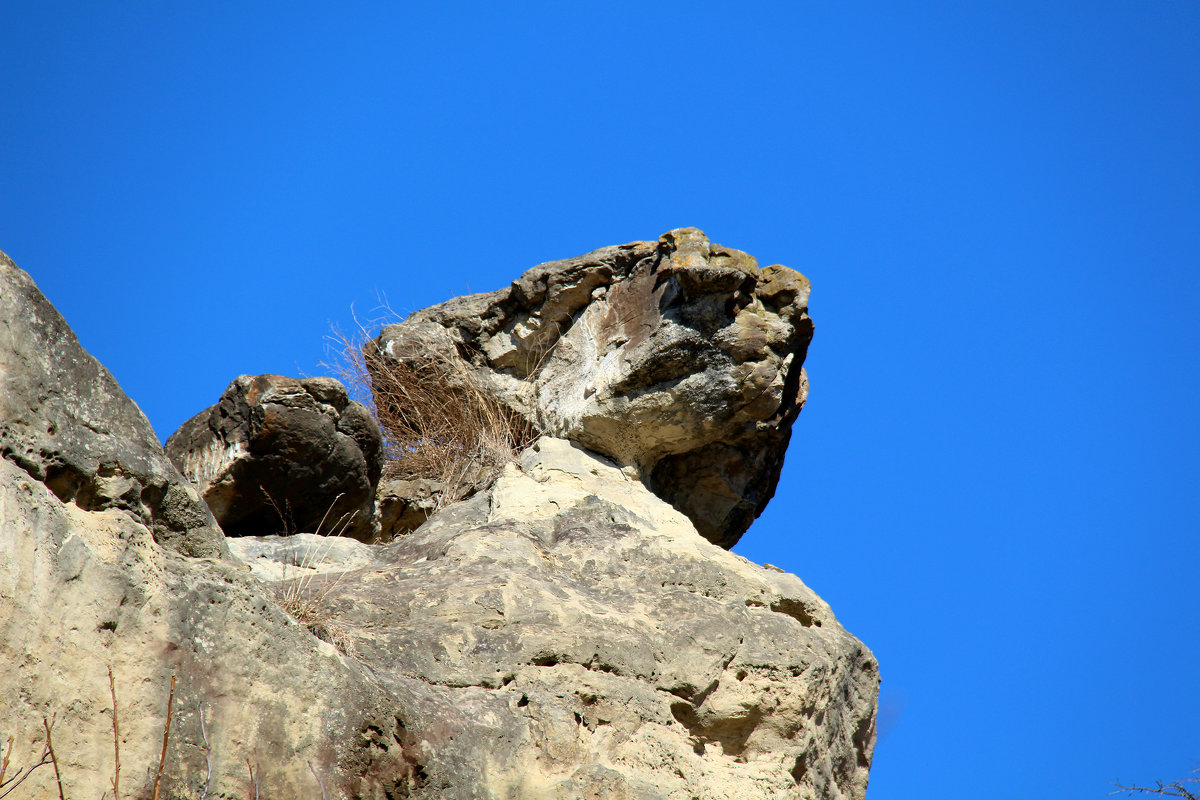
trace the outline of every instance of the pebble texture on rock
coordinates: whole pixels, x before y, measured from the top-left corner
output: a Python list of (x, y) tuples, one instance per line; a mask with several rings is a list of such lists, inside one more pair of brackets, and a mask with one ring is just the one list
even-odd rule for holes
[(377, 424), (363, 405), (350, 401), (342, 384), (331, 377), (295, 379), (275, 375), (240, 376), (224, 391), (218, 403), (187, 421), (166, 443), (166, 452), (177, 467), (197, 486), (227, 536), (305, 532), (318, 533), (340, 532), (369, 542), (375, 534), (374, 498), (382, 467), (382, 438)]
[(802, 367), (813, 329), (807, 310), (810, 283), (800, 274), (778, 264), (761, 269), (747, 253), (711, 244), (702, 231), (685, 227), (667, 233), (656, 242), (635, 242), (533, 267), (505, 290), (458, 298), (424, 310), (384, 329), (368, 347), (383, 357), (401, 357), (415, 346), (439, 347), (471, 362), (481, 382), (504, 404), (522, 414), (545, 433), (574, 441), (613, 459), (690, 518), (702, 535), (722, 547), (731, 547), (763, 509), (775, 490), (793, 423), (807, 396), (807, 380)]

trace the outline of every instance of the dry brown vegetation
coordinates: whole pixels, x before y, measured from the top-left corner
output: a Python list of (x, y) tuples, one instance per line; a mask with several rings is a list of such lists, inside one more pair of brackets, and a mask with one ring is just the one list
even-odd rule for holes
[[(373, 332), (361, 323), (356, 336), (334, 331), (335, 363), (327, 364), (347, 386), (353, 398), (369, 407), (380, 425), (385, 439), (385, 477), (426, 479), (438, 484), (438, 508), (463, 498), (486, 486), (500, 469), (536, 438), (537, 432), (524, 417), (501, 404), (483, 388), (468, 359), (445, 349), (445, 343), (417, 337), (409, 340), (404, 353), (382, 354), (372, 344)], [(369, 327), (377, 331), (383, 324), (377, 321)]]
[[(323, 560), (329, 549), (327, 544), (324, 549), (310, 550), (296, 566), (299, 574), (285, 579), (275, 592), (274, 597), (277, 606), (307, 628), (316, 637), (332, 645), (345, 654), (353, 655), (353, 642), (347, 628), (338, 621), (325, 602), (345, 576), (344, 572), (332, 579), (326, 579), (314, 585), (317, 564)], [(344, 514), (326, 530), (330, 514), (343, 495), (339, 494), (333, 500), (313, 534), (327, 538), (344, 535), (358, 512)], [(279, 516), (284, 527), (284, 537), (302, 532), (297, 530), (289, 503), (285, 500), (282, 507), (264, 488), (264, 494)]]

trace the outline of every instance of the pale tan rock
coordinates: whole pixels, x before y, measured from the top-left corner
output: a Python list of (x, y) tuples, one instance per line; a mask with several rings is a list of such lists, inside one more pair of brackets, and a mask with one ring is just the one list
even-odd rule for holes
[[(16, 736), (10, 771), (35, 763), (43, 743), (42, 717), (54, 718), (53, 741), (67, 797), (101, 797), (114, 775), (112, 704), (107, 669), (111, 666), (116, 681), (122, 797), (147, 796), (160, 758), (172, 676), (176, 679), (162, 798), (199, 797), (208, 784), (208, 797), (245, 797), (248, 790), (247, 758), (272, 796), (321, 796), (309, 763), (335, 796), (378, 796), (410, 779), (410, 766), (394, 742), (401, 702), (375, 685), (363, 668), (283, 614), (243, 567), (221, 561), (188, 559), (161, 548), (134, 515), (122, 510), (86, 511), (67, 503), (5, 459), (0, 461), (0, 711), (5, 734)], [(18, 797), (58, 797), (53, 771), (42, 767), (20, 788)], [(368, 726), (379, 728), (393, 750), (380, 750), (361, 735)]]
[[(480, 796), (511, 798), (862, 798), (873, 748), (877, 668), (871, 654), (840, 626), (829, 608), (795, 576), (758, 566), (701, 538), (686, 517), (609, 461), (566, 441), (542, 438), (488, 490), (436, 514), (423, 527), (383, 548), (354, 543), (356, 568), (342, 575), (326, 574), (327, 606), (349, 633), (349, 647), (386, 688), (415, 678), (435, 688), (476, 724), (453, 744), (482, 768)], [(231, 542), (237, 553), (255, 540)]]

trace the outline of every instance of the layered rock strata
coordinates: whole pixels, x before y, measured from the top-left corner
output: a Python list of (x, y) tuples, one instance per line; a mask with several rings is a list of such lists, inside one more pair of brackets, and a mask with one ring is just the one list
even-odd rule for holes
[(802, 367), (813, 329), (807, 310), (809, 283), (803, 275), (777, 264), (761, 269), (749, 254), (710, 243), (701, 230), (685, 228), (666, 233), (656, 242), (635, 242), (533, 267), (506, 289), (458, 298), (424, 310), (384, 329), (368, 347), (368, 364), (386, 370), (388, 361), (431, 348), (467, 362), (479, 383), (502, 404), (524, 416), (539, 430), (580, 444), (615, 461), (683, 513), (709, 541), (730, 548), (765, 507), (776, 487), (793, 423), (807, 396), (807, 379)]
[(302, 532), (337, 533), (371, 541), (377, 529), (374, 499), (382, 468), (382, 436), (367, 408), (350, 400), (342, 383), (327, 377), (295, 379), (274, 375), (236, 377), (216, 403), (189, 420), (165, 443), (168, 457), (197, 487), (225, 533), (231, 536)]

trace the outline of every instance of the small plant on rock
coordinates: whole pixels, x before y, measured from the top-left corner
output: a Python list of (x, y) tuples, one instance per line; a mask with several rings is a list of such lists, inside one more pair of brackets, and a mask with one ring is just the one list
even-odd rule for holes
[[(322, 532), (331, 510), (341, 498), (340, 494), (334, 499), (314, 534), (327, 540), (322, 546), (306, 548), (303, 556), (294, 564), (301, 574), (288, 579), (286, 575), (275, 593), (276, 605), (305, 627), (316, 637), (332, 645), (344, 653), (353, 654), (353, 643), (345, 626), (338, 622), (328, 607), (327, 599), (344, 577), (344, 571), (332, 579), (322, 581), (317, 587), (313, 585), (318, 573), (315, 566), (323, 561), (331, 546), (332, 537), (343, 535), (355, 517), (354, 513), (343, 515), (326, 533)], [(288, 504), (281, 508), (268, 493), (267, 498), (283, 522), (286, 537), (297, 535)]]
[(359, 325), (358, 335), (352, 337), (336, 331), (333, 336), (339, 360), (331, 366), (355, 397), (374, 413), (385, 438), (385, 477), (429, 480), (439, 486), (437, 508), (467, 497), (488, 484), (499, 470), (537, 437), (537, 431), (522, 415), (502, 404), (482, 386), (468, 359), (447, 348), (447, 343), (414, 332), (406, 341), (403, 353), (380, 353), (366, 327)]

